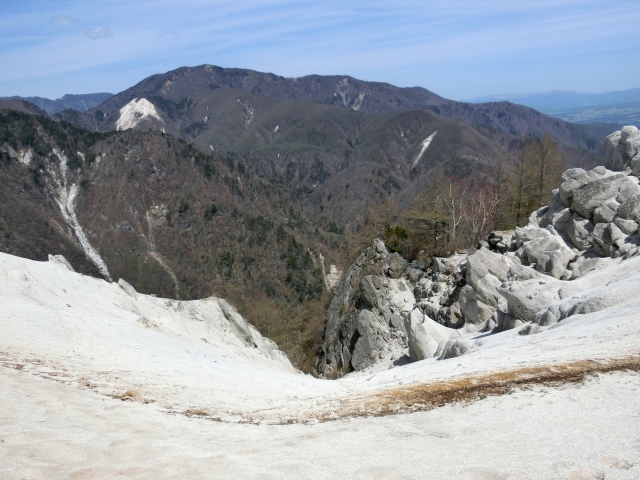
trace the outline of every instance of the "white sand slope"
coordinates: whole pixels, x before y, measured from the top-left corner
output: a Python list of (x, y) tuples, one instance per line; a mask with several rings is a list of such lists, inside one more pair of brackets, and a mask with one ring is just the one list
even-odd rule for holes
[[(368, 400), (406, 388), (520, 369), (559, 365), (571, 362), (629, 357), (640, 350), (640, 298), (634, 297), (598, 312), (572, 317), (533, 335), (520, 335), (518, 329), (476, 339), (474, 348), (468, 355), (443, 361), (432, 359), (382, 372), (363, 372), (335, 381), (323, 381), (294, 371), (289, 362), (225, 303), (215, 298), (187, 303), (136, 294), (131, 288), (80, 275), (55, 262), (35, 262), (0, 253), (0, 478), (110, 477), (120, 473), (141, 478), (205, 476), (231, 478), (423, 478), (606, 478), (640, 478), (640, 374), (629, 372), (607, 373), (580, 383), (550, 388), (539, 386), (463, 405), (451, 405), (429, 411), (385, 417), (354, 418), (361, 414), (377, 413)], [(614, 282), (640, 282), (640, 256), (623, 262), (614, 262), (597, 273), (599, 282), (589, 281), (590, 295), (604, 292)]]
[(139, 99), (134, 99), (120, 109), (120, 116), (116, 124), (116, 129), (120, 131), (134, 128), (144, 120), (154, 120), (164, 124), (164, 122), (153, 104), (144, 98)]
[(312, 425), (237, 425), (164, 414), (147, 404), (123, 402), (9, 369), (0, 369), (0, 479), (107, 478), (156, 478), (336, 479), (640, 479), (640, 375), (616, 373), (590, 379), (580, 386), (570, 385), (554, 389), (538, 388), (478, 401), (469, 405), (451, 405), (426, 412), (375, 418), (348, 419)]

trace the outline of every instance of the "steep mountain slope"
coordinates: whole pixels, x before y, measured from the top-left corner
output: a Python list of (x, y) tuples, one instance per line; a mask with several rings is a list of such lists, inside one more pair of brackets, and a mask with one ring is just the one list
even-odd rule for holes
[[(65, 254), (77, 270), (114, 279), (124, 278), (140, 291), (181, 299), (202, 298), (215, 293), (230, 299), (255, 324), (289, 347), (287, 352), (301, 363), (311, 346), (304, 343), (318, 341), (320, 332), (310, 334), (307, 328), (320, 328), (323, 297), (326, 287), (323, 272), (338, 261), (340, 237), (321, 219), (313, 219), (280, 188), (259, 177), (241, 162), (215, 153), (204, 155), (186, 142), (158, 132), (125, 131), (106, 135), (88, 132), (46, 118), (6, 111), (0, 112), (1, 186), (2, 250), (34, 259), (46, 259), (48, 254)], [(292, 311), (304, 304), (302, 312)]]
[(50, 115), (52, 115), (67, 109), (81, 111), (85, 111), (91, 108), (99, 105), (114, 95), (110, 93), (95, 93), (93, 94), (67, 94), (60, 98), (55, 100), (51, 100), (47, 98), (39, 97), (0, 97), (0, 100), (9, 100), (14, 99), (27, 101), (35, 105)]
[(114, 128), (118, 116), (113, 113), (137, 98), (159, 97), (173, 101), (176, 113), (187, 108), (190, 101), (196, 104), (217, 88), (229, 88), (257, 94), (270, 99), (288, 101), (304, 99), (345, 109), (370, 114), (390, 113), (402, 110), (428, 110), (445, 117), (515, 135), (540, 135), (546, 132), (551, 134), (560, 144), (597, 153), (601, 152), (601, 138), (584, 127), (546, 116), (530, 108), (503, 102), (490, 103), (479, 105), (447, 100), (421, 87), (401, 88), (383, 83), (361, 81), (348, 76), (327, 76), (313, 75), (297, 78), (289, 78), (243, 69), (226, 69), (209, 65), (195, 67), (183, 67), (167, 73), (151, 76), (127, 90), (116, 95), (91, 112), (93, 120), (85, 120), (88, 126), (104, 130)]
[(7, 98), (3, 99), (0, 99), (0, 109), (5, 109), (25, 113), (39, 115), (47, 115), (47, 112), (46, 112), (35, 105), (25, 100), (17, 98)]

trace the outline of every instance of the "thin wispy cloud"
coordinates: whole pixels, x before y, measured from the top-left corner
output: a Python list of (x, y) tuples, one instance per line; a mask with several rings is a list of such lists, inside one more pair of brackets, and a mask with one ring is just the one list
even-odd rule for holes
[(108, 29), (104, 27), (96, 27), (98, 28), (88, 29), (84, 32), (85, 36), (91, 39), (99, 39), (108, 37), (112, 36), (112, 35)]
[[(449, 98), (467, 98), (484, 94), (546, 89), (594, 91), (637, 87), (640, 76), (640, 36), (636, 35), (640, 17), (640, 3), (635, 0), (544, 0), (515, 2), (504, 0), (394, 0), (302, 2), (291, 0), (255, 0), (248, 4), (228, 1), (192, 0), (187, 3), (174, 0), (87, 1), (73, 0), (52, 4), (36, 0), (25, 0), (5, 16), (0, 5), (0, 63), (13, 66), (0, 72), (0, 95), (19, 94), (62, 95), (73, 85), (77, 91), (109, 90), (116, 92), (134, 84), (146, 76), (186, 65), (213, 64), (229, 67), (245, 67), (295, 77), (313, 73), (342, 74), (404, 86), (423, 86)], [(32, 14), (35, 4), (64, 10), (42, 12), (52, 28), (43, 30), (41, 20)], [(52, 18), (78, 19), (78, 28), (58, 28)], [(112, 37), (109, 41), (85, 42), (81, 33), (94, 40)]]
[(71, 17), (63, 15), (56, 15), (52, 17), (51, 18), (51, 22), (56, 26), (61, 27), (65, 27), (79, 23), (78, 20), (75, 19)]

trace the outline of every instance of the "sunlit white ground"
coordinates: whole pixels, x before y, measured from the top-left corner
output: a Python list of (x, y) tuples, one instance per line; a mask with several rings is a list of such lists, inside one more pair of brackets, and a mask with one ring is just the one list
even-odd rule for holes
[[(121, 473), (142, 478), (172, 477), (289, 478), (591, 478), (640, 478), (640, 375), (620, 372), (590, 378), (583, 384), (549, 388), (537, 387), (464, 405), (452, 405), (421, 413), (314, 423), (314, 419), (340, 408), (344, 399), (388, 388), (531, 366), (581, 360), (623, 357), (640, 351), (640, 298), (633, 298), (607, 310), (571, 319), (535, 335), (521, 336), (515, 330), (485, 337), (485, 344), (465, 356), (443, 361), (429, 360), (382, 372), (366, 372), (327, 382), (295, 372), (282, 361), (237, 340), (212, 302), (178, 303), (141, 295), (132, 296), (117, 285), (76, 274), (50, 262), (33, 262), (0, 253), (0, 478), (111, 477)], [(603, 285), (613, 280), (639, 281), (640, 257), (599, 271)], [(184, 416), (188, 411), (198, 410), (222, 422)], [(110, 397), (132, 393), (132, 403)], [(278, 425), (289, 418), (309, 424)]]
[(385, 479), (466, 478), (470, 479), (543, 478), (591, 479), (601, 478), (640, 479), (640, 375), (615, 373), (592, 378), (583, 385), (546, 389), (537, 388), (479, 401), (466, 406), (452, 405), (426, 412), (404, 415), (334, 421), (312, 425), (249, 425), (222, 423), (163, 413), (149, 405), (120, 401), (9, 369), (0, 369), (0, 478), (112, 478), (121, 474), (136, 478), (332, 478)]

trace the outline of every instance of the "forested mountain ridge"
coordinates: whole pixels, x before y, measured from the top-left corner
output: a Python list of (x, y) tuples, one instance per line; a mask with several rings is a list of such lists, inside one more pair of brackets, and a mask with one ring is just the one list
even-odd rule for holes
[(38, 96), (22, 97), (15, 96), (11, 97), (0, 97), (0, 100), (25, 100), (35, 105), (50, 115), (52, 115), (67, 109), (81, 111), (85, 111), (101, 104), (114, 95), (110, 93), (95, 93), (93, 94), (66, 94), (61, 98), (54, 100)]
[[(89, 130), (106, 131), (129, 128), (161, 130), (192, 142), (203, 152), (218, 151), (240, 159), (263, 177), (283, 187), (298, 201), (335, 223), (338, 230), (347, 226), (357, 231), (365, 206), (391, 199), (402, 208), (408, 208), (416, 194), (424, 188), (434, 168), (443, 168), (447, 174), (481, 184), (490, 182), (491, 166), (503, 147), (516, 156), (524, 139), (571, 130), (574, 126), (541, 115), (533, 110), (509, 104), (504, 105), (499, 122), (515, 122), (508, 129), (482, 125), (493, 105), (477, 106), (448, 101), (423, 89), (400, 89), (387, 84), (364, 82), (347, 77), (312, 76), (292, 79), (242, 69), (225, 69), (208, 66), (183, 68), (165, 74), (149, 77), (133, 87), (112, 97), (101, 106), (84, 113), (67, 110), (57, 116)], [(592, 167), (598, 163), (602, 139), (592, 132), (584, 134), (593, 150), (577, 149), (559, 141), (568, 166)], [(478, 120), (478, 125), (447, 118), (447, 113)], [(515, 134), (527, 125), (529, 116), (538, 120), (526, 135)], [(587, 148), (584, 140), (572, 143)]]
[[(159, 132), (126, 131), (104, 134), (83, 130), (48, 118), (0, 110), (0, 199), (0, 251), (42, 261), (50, 254), (63, 254), (78, 271), (115, 280), (123, 278), (143, 292), (171, 298), (192, 299), (216, 295), (230, 300), (255, 324), (281, 343), (294, 362), (301, 366), (312, 346), (304, 343), (318, 341), (319, 335), (308, 330), (321, 327), (326, 288), (322, 269), (329, 270), (330, 263), (339, 263), (341, 237), (277, 186), (260, 178), (242, 162), (213, 152), (206, 156), (185, 141)], [(286, 332), (273, 320), (286, 315), (288, 320)]]
[(245, 69), (223, 68), (210, 65), (183, 67), (166, 73), (150, 76), (132, 87), (114, 96), (93, 110), (93, 119), (86, 125), (103, 130), (114, 128), (115, 122), (113, 112), (120, 109), (136, 98), (149, 98), (154, 96), (172, 101), (176, 105), (170, 106), (177, 114), (182, 109), (188, 110), (187, 102), (197, 103), (217, 88), (228, 88), (258, 94), (266, 98), (285, 101), (306, 99), (317, 103), (336, 106), (344, 109), (370, 114), (390, 113), (402, 110), (428, 110), (444, 117), (489, 128), (514, 135), (527, 135), (540, 136), (544, 133), (550, 133), (560, 144), (601, 154), (601, 138), (586, 128), (546, 116), (530, 108), (506, 102), (494, 102), (482, 104), (466, 103), (445, 99), (422, 87), (399, 88), (386, 83), (362, 81), (349, 76), (333, 76), (311, 75), (295, 78), (289, 78)]

